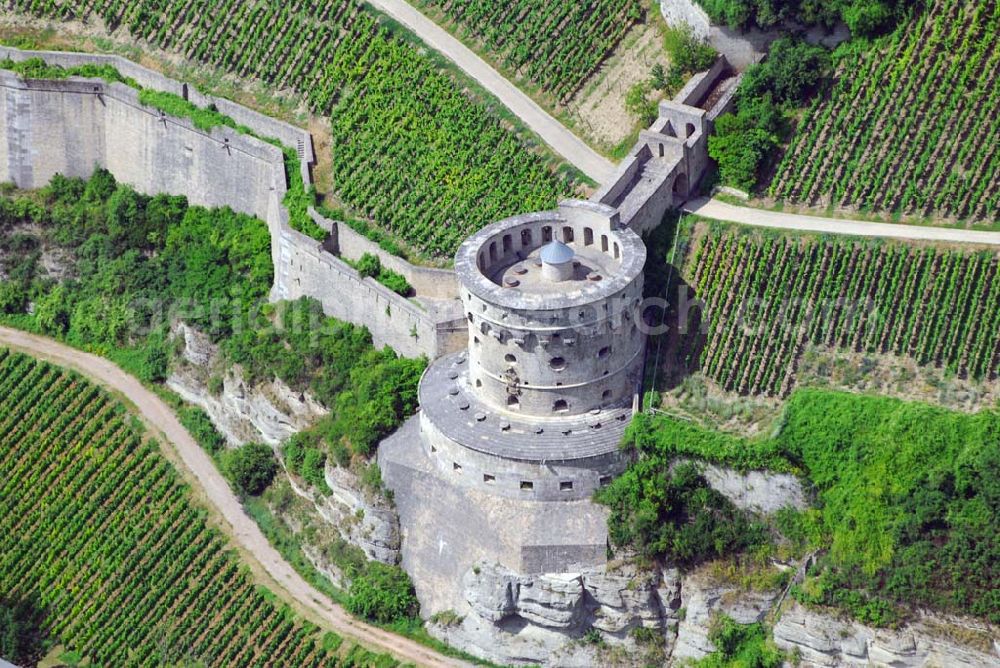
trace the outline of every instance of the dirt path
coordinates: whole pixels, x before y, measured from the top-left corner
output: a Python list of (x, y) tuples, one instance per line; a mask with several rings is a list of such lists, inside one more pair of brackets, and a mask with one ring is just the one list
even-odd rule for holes
[(708, 218), (747, 225), (810, 232), (927, 241), (948, 242), (995, 246), (1000, 246), (1000, 232), (873, 222), (819, 217), (771, 211), (734, 205), (715, 199), (700, 198), (690, 201), (683, 206), (683, 211)]
[(600, 155), (493, 68), (457, 39), (403, 0), (369, 0), (370, 4), (402, 24), (415, 34), (428, 45), (452, 61), (468, 75), (493, 94), (556, 152), (599, 184), (609, 180), (615, 169), (614, 163)]
[(284, 594), (324, 619), (330, 629), (373, 649), (390, 653), (403, 660), (424, 666), (467, 666), (464, 662), (444, 656), (416, 642), (359, 621), (306, 582), (281, 556), (270, 544), (254, 521), (244, 512), (240, 503), (209, 457), (182, 426), (168, 405), (134, 378), (106, 359), (71, 348), (47, 338), (0, 326), (0, 343), (37, 357), (77, 371), (104, 386), (122, 394), (131, 402), (147, 424), (160, 433), (156, 435), (171, 445), (185, 466), (189, 469), (216, 510), (231, 527), (231, 535), (285, 591), (275, 593)]

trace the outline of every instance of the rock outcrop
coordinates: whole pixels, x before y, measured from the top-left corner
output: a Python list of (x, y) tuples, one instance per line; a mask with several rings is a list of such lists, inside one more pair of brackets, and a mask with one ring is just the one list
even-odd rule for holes
[(927, 614), (899, 629), (875, 629), (791, 602), (773, 628), (774, 640), (779, 647), (801, 657), (803, 666), (891, 666), (900, 668), (911, 667), (937, 666), (986, 668), (1000, 665), (1000, 639), (995, 628), (974, 620), (941, 617)]
[[(463, 585), (468, 607), (463, 618), (429, 625), (433, 634), (472, 653), (499, 663), (570, 667), (608, 664), (608, 651), (614, 652), (616, 665), (643, 665), (649, 662), (635, 636), (635, 628), (652, 629), (669, 666), (681, 666), (710, 654), (716, 649), (708, 638), (712, 619), (723, 614), (742, 624), (771, 621), (783, 590), (754, 591), (714, 577), (709, 566), (682, 575), (675, 569), (641, 570), (630, 564), (560, 574), (522, 575), (500, 565), (482, 563), (465, 574)], [(772, 629), (776, 645), (798, 659), (798, 665), (824, 667), (873, 666), (915, 667), (948, 666), (975, 668), (1000, 665), (1000, 639), (996, 628), (979, 621), (922, 614), (919, 620), (897, 630), (875, 629), (786, 600)], [(601, 645), (586, 642), (598, 631)]]
[(683, 463), (694, 463), (710, 487), (724, 496), (736, 507), (759, 515), (772, 515), (781, 509), (789, 507), (799, 510), (803, 510), (809, 507), (809, 500), (800, 480), (792, 474), (753, 470), (744, 473), (734, 469), (683, 457), (678, 457), (671, 464), (671, 470)]
[[(183, 337), (182, 360), (172, 370), (166, 384), (186, 401), (202, 408), (231, 447), (254, 441), (263, 442), (275, 447), (295, 433), (307, 428), (327, 413), (326, 409), (306, 393), (295, 392), (278, 379), (251, 385), (245, 381), (238, 366), (224, 371), (219, 368), (219, 351), (207, 336), (180, 322), (171, 330), (175, 337)], [(319, 516), (338, 531), (344, 540), (361, 548), (369, 558), (387, 563), (396, 563), (399, 558), (400, 540), (398, 516), (383, 497), (365, 492), (355, 472), (328, 464), (325, 471), (325, 480), (333, 493), (323, 496), (289, 478), (293, 491), (311, 502)], [(209, 380), (213, 372), (222, 374), (222, 387), (217, 396), (209, 391)], [(313, 552), (304, 550), (317, 567), (323, 566)]]
[(743, 474), (732, 469), (699, 462), (699, 467), (708, 484), (727, 498), (738, 508), (759, 514), (770, 515), (786, 507), (790, 507), (801, 510), (807, 508), (809, 504), (799, 479), (791, 474), (775, 473), (764, 471), (749, 471)]
[(690, 659), (700, 659), (714, 651), (715, 647), (708, 638), (711, 621), (716, 615), (725, 615), (742, 624), (754, 623), (762, 620), (780, 598), (781, 590), (760, 592), (744, 590), (732, 584), (718, 582), (703, 569), (685, 575), (680, 584), (681, 602), (684, 612), (678, 627), (671, 658), (675, 662)]
[(215, 396), (209, 389), (209, 380), (218, 360), (218, 349), (205, 335), (180, 322), (173, 329), (174, 336), (183, 338), (182, 362), (175, 366), (165, 384), (185, 400), (202, 408), (230, 445), (235, 446), (251, 441), (259, 441), (275, 446), (295, 433), (308, 427), (328, 411), (306, 393), (295, 392), (278, 379), (251, 385), (245, 381), (239, 367), (234, 367), (222, 373), (222, 390)]
[[(462, 622), (448, 626), (431, 624), (432, 632), (455, 645), (494, 661), (511, 664), (532, 663), (563, 666), (589, 666), (602, 664), (601, 655), (609, 647), (624, 648), (638, 659), (640, 654), (635, 637), (635, 629), (649, 629), (658, 643), (666, 644), (680, 605), (678, 575), (674, 569), (656, 572), (642, 570), (631, 564), (620, 564), (572, 573), (521, 575), (499, 564), (478, 564), (465, 574), (463, 585), (468, 608)], [(603, 647), (587, 640), (602, 639)]]

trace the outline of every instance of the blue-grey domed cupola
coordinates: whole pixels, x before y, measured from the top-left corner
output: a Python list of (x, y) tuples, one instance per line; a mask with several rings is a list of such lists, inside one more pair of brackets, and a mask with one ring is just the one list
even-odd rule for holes
[(540, 252), (540, 258), (542, 262), (542, 274), (544, 278), (552, 282), (559, 282), (572, 278), (574, 270), (573, 262), (575, 255), (574, 251), (566, 244), (555, 239), (543, 247)]

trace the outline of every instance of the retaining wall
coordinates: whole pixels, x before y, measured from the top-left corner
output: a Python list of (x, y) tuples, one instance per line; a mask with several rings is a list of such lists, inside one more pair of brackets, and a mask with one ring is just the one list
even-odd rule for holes
[(376, 243), (356, 231), (344, 222), (330, 220), (311, 209), (310, 214), (316, 223), (331, 232), (331, 241), (326, 245), (329, 251), (353, 261), (360, 259), (367, 252), (379, 257), (382, 266), (401, 274), (407, 279), (417, 295), (423, 298), (449, 300), (458, 298), (459, 294), (458, 282), (454, 271), (449, 269), (439, 269), (414, 265), (384, 250)]
[(203, 94), (190, 84), (173, 79), (118, 55), (17, 49), (12, 47), (0, 46), (0, 60), (9, 59), (18, 62), (37, 57), (52, 65), (68, 68), (89, 64), (109, 65), (115, 68), (124, 76), (134, 79), (140, 86), (174, 94), (190, 101), (201, 108), (214, 104), (218, 111), (233, 118), (237, 123), (247, 126), (260, 136), (277, 139), (287, 146), (298, 150), (305, 184), (312, 183), (309, 166), (315, 164), (315, 155), (310, 134), (305, 130), (255, 111), (226, 99)]
[[(207, 132), (196, 128), (188, 119), (170, 117), (139, 103), (138, 91), (128, 85), (78, 77), (55, 80), (23, 80), (11, 72), (0, 70), (0, 181), (11, 181), (24, 188), (37, 188), (47, 183), (55, 173), (88, 178), (95, 167), (105, 167), (120, 181), (148, 194), (166, 193), (186, 196), (192, 204), (214, 207), (223, 206), (258, 217), (268, 224), (275, 277), (271, 299), (292, 299), (307, 295), (320, 300), (327, 315), (369, 328), (376, 346), (390, 345), (402, 355), (435, 357), (466, 346), (467, 330), (463, 319), (453, 317), (446, 304), (421, 306), (373, 281), (359, 276), (355, 270), (328, 251), (335, 250), (291, 229), (282, 199), (287, 189), (282, 151), (274, 145), (223, 126)], [(194, 93), (191, 88), (114, 56), (52, 52), (19, 51), (3, 47), (0, 57), (21, 60), (35, 56), (65, 67), (91, 63), (108, 63), (145, 86), (186, 96), (194, 102), (210, 102), (261, 137), (275, 137), (297, 143), (306, 184), (311, 183), (312, 144), (306, 132), (229, 102)], [(456, 301), (457, 289), (449, 291), (447, 278), (438, 270), (417, 268), (383, 253), (385, 264), (405, 274), (413, 284)], [(344, 237), (352, 251), (365, 248), (349, 231)]]
[(144, 192), (182, 194), (193, 204), (212, 207), (223, 206), (267, 220), (272, 194), (282, 198), (286, 189), (282, 154), (278, 148), (222, 126), (207, 132), (196, 128), (188, 119), (169, 117), (139, 103), (138, 91), (128, 86), (96, 79), (22, 80), (8, 71), (0, 71), (0, 142), (5, 150), (4, 160), (0, 160), (0, 180), (11, 181), (24, 188), (37, 188), (48, 182), (55, 173), (87, 178), (96, 166), (106, 167), (116, 178)]
[(294, 299), (304, 296), (319, 299), (327, 316), (351, 322), (362, 322), (370, 331), (376, 347), (388, 345), (404, 356), (414, 357), (424, 355), (432, 359), (445, 353), (463, 349), (467, 344), (467, 329), (464, 318), (440, 319), (423, 306), (400, 296), (371, 278), (363, 277), (354, 269), (326, 250), (321, 243), (284, 225), (281, 230), (280, 255), (276, 268), (281, 298)]

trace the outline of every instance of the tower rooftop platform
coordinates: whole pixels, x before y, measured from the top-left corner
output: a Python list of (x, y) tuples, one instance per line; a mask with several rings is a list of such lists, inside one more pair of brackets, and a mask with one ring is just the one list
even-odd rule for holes
[(442, 357), (427, 369), (419, 385), (419, 402), (427, 417), (449, 438), (472, 450), (507, 459), (532, 462), (566, 462), (603, 456), (617, 451), (632, 413), (631, 406), (605, 408), (580, 415), (539, 418), (519, 415), (513, 411), (501, 411), (480, 401), (468, 385), (468, 356), (463, 352)]

